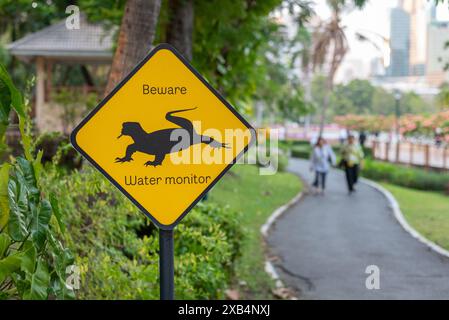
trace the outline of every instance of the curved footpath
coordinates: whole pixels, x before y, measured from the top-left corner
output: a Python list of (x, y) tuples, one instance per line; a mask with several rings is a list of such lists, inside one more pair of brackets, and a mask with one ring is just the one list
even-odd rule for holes
[[(328, 178), (328, 188), (325, 196), (306, 195), (300, 202), (288, 209), (271, 230), (268, 240), (271, 253), (279, 257), (276, 268), (285, 284), (300, 291), (300, 298), (305, 299), (449, 299), (449, 259), (436, 253), (414, 238), (402, 228), (395, 218), (387, 200), (380, 192), (362, 182), (358, 183), (356, 195), (348, 196), (343, 173), (333, 169)], [(367, 290), (365, 283), (368, 276), (365, 272), (367, 267), (373, 265), (378, 266), (380, 271), (380, 290)], [(312, 175), (308, 169), (308, 162), (303, 160), (291, 160), (289, 169), (310, 182)]]

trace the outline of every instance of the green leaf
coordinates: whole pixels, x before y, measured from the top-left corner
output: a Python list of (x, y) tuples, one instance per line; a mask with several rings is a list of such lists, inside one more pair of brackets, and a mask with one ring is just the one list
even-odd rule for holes
[(7, 127), (7, 124), (0, 123), (0, 154), (4, 152), (7, 148), (8, 147), (6, 143), (5, 142), (5, 135)]
[(65, 231), (65, 226), (62, 220), (62, 216), (58, 201), (54, 193), (51, 193), (50, 196), (50, 200), (51, 206), (53, 210), (54, 216), (55, 216), (58, 223), (60, 229), (63, 234)]
[(19, 128), (21, 135), (21, 142), (24, 150), (25, 156), (25, 158), (29, 161), (33, 161), (32, 152), (31, 142), (31, 138), (30, 135), (28, 135), (25, 127), (26, 123), (26, 118), (21, 116), (19, 116)]
[(24, 241), (28, 235), (27, 226), (28, 203), (25, 184), (18, 183), (17, 178), (10, 178), (8, 185), (8, 195), (10, 208), (10, 212), (8, 224), (8, 228), (9, 234), (13, 240), (18, 241)]
[(27, 189), (34, 198), (32, 199), (35, 200), (39, 197), (39, 191), (37, 187), (37, 182), (35, 174), (34, 168), (31, 162), (21, 157), (17, 158), (17, 163), (19, 167), (20, 173), (16, 173), (20, 183), (25, 183)]
[(0, 283), (1, 283), (10, 275), (20, 268), (21, 261), (19, 253), (14, 255), (11, 255), (1, 260), (0, 261)]
[(0, 258), (1, 258), (5, 255), (6, 251), (9, 246), (11, 242), (9, 236), (5, 233), (0, 233)]
[(9, 116), (11, 109), (11, 97), (9, 89), (6, 85), (4, 81), (0, 78), (0, 123), (7, 125), (9, 122)]
[(25, 117), (25, 112), (23, 100), (22, 96), (19, 90), (14, 86), (13, 82), (6, 69), (1, 63), (0, 66), (0, 80), (9, 88), (11, 103), (12, 106), (18, 114), (19, 116), (24, 117)]
[(60, 243), (54, 237), (50, 232), (48, 240), (51, 246), (55, 252), (55, 263), (54, 268), (55, 274), (52, 275), (52, 279), (51, 292), (55, 295), (57, 299), (75, 299), (75, 294), (73, 289), (69, 289), (66, 285), (67, 274), (66, 273), (66, 268), (74, 263), (74, 258), (69, 249), (64, 249)]
[(20, 267), (22, 271), (30, 273), (33, 273), (35, 269), (37, 251), (35, 247), (31, 241), (27, 241), (24, 245), (22, 249), (20, 259), (21, 257), (21, 265)]
[(29, 289), (24, 292), (23, 298), (27, 300), (42, 300), (47, 299), (48, 295), (48, 289), (50, 282), (50, 275), (48, 271), (47, 267), (43, 261), (39, 260), (37, 264), (36, 270), (31, 277), (31, 284)]
[(42, 149), (38, 151), (36, 158), (33, 162), (34, 176), (35, 174), (36, 182), (40, 176), (40, 174), (42, 170), (42, 162), (41, 162), (43, 154), (43, 150)]
[(33, 212), (33, 217), (31, 225), (31, 234), (33, 241), (36, 246), (38, 250), (41, 250), (44, 245), (47, 238), (48, 228), (52, 213), (52, 208), (50, 202), (47, 200), (42, 200), (40, 207)]
[(6, 163), (0, 167), (0, 230), (2, 230), (7, 223), (9, 219), (9, 211), (8, 188), (9, 175), (10, 165)]

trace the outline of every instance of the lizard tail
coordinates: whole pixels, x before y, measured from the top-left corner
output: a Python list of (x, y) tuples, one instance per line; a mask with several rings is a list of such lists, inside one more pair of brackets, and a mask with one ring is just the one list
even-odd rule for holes
[(193, 108), (189, 109), (177, 110), (169, 112), (165, 115), (166, 120), (167, 120), (174, 124), (175, 124), (188, 131), (191, 136), (192, 137), (193, 137), (194, 129), (192, 122), (189, 120), (178, 116), (174, 116), (173, 114), (196, 109), (197, 108)]
[(166, 114), (166, 116), (169, 116), (176, 113), (184, 112), (194, 110), (198, 108), (196, 107), (194, 108), (187, 109), (177, 110), (171, 111)]

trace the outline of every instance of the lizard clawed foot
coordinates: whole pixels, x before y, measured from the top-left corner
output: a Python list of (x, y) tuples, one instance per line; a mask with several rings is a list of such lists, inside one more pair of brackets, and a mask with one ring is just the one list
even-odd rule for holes
[(115, 163), (121, 163), (130, 162), (134, 160), (131, 158), (124, 157), (122, 158), (118, 157), (115, 159)]
[(149, 161), (144, 164), (146, 167), (151, 166), (155, 167), (163, 165), (162, 164), (162, 163), (154, 161)]

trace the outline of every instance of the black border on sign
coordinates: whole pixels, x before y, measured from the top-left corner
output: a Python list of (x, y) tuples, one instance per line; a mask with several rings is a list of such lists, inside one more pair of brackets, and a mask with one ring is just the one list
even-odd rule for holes
[[(153, 223), (161, 229), (168, 230), (172, 230), (185, 216), (210, 190), (237, 161), (242, 156), (246, 153), (256, 140), (255, 131), (253, 127), (226, 101), (222, 95), (213, 88), (190, 64), (173, 46), (164, 43), (156, 46), (114, 89), (80, 122), (72, 132), (70, 136), (70, 140), (74, 148), (80, 153), (115, 186), (141, 210)], [(250, 142), (246, 146), (234, 159), (212, 182), (201, 194), (177, 219), (173, 224), (169, 225), (162, 224), (155, 218), (117, 182), (97, 163), (77, 144), (76, 137), (80, 129), (107, 103), (124, 84), (130, 80), (133, 76), (154, 54), (163, 49), (171, 51), (227, 108), (250, 130), (251, 134)]]

